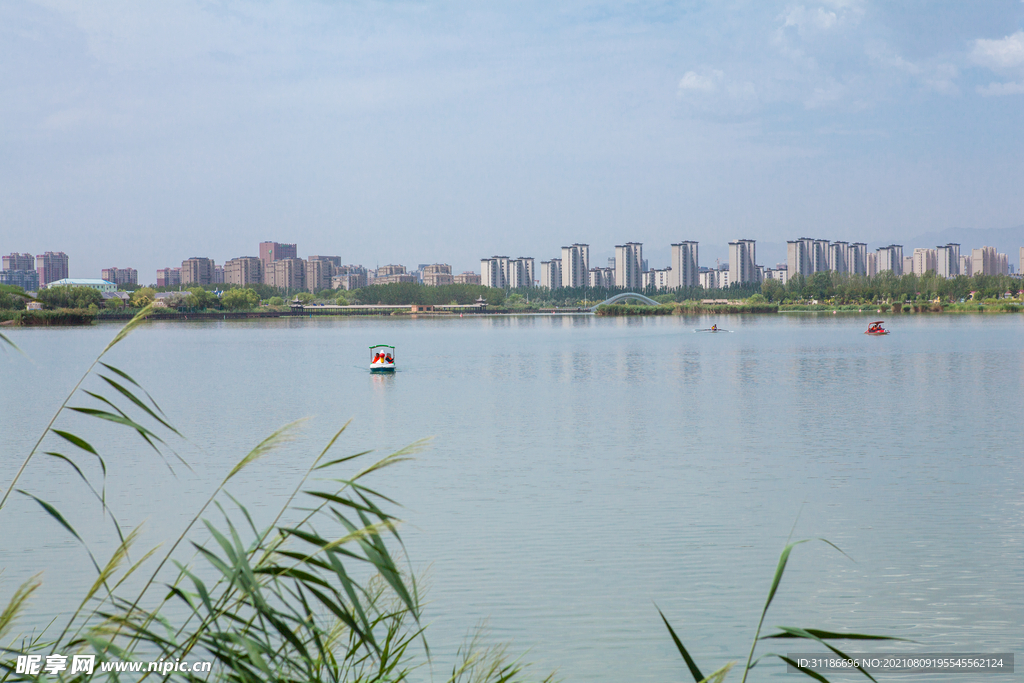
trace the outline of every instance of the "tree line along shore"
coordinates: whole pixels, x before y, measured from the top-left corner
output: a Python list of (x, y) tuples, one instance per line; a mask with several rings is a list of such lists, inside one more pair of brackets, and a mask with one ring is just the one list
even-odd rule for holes
[[(412, 308), (451, 305), (480, 306), (471, 312), (519, 313), (585, 310), (624, 290), (585, 288), (523, 288), (506, 291), (478, 285), (449, 285), (431, 287), (416, 283), (396, 283), (353, 290), (291, 291), (266, 286), (238, 287), (229, 285), (197, 286), (181, 291), (166, 288), (134, 287), (122, 297), (105, 298), (99, 291), (86, 287), (51, 287), (32, 295), (12, 286), (0, 286), (0, 325), (77, 325), (106, 320), (124, 320), (149, 303), (158, 302), (157, 319), (247, 318), (272, 317), (299, 314), (338, 315), (414, 313)], [(901, 313), (954, 312), (1020, 312), (1024, 306), (1021, 278), (1007, 275), (960, 276), (948, 279), (931, 274), (897, 276), (888, 271), (869, 277), (824, 271), (805, 278), (798, 275), (785, 284), (775, 280), (734, 285), (727, 289), (683, 288), (669, 292), (650, 291), (640, 292), (660, 303), (656, 306), (619, 303), (597, 307), (597, 315), (680, 315), (710, 313), (771, 313), (804, 311)], [(410, 306), (410, 311), (386, 310), (383, 306)], [(318, 306), (363, 306), (358, 309), (331, 308), (319, 310)]]

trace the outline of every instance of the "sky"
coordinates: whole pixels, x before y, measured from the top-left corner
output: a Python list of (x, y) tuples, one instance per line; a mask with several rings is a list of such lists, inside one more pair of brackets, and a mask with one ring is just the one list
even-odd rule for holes
[[(66, 251), (72, 277), (98, 277), (101, 267), (135, 267), (141, 282), (155, 282), (155, 271), (196, 255), (224, 260), (257, 254), (259, 241), (297, 242), (299, 255), (326, 254), (364, 265), (450, 263), (456, 272), (479, 269), (479, 259), (496, 254), (551, 259), (565, 243), (589, 242), (593, 261), (612, 255), (614, 244), (641, 241), (653, 267), (666, 267), (670, 242), (699, 240), (702, 266), (727, 256), (727, 242), (740, 237), (777, 245), (798, 237), (888, 242), (951, 228), (1001, 229), (1024, 224), (1024, 1), (881, 2), (872, 0), (672, 2), (520, 1), (514, 2), (315, 2), (0, 0), (0, 253)], [(762, 248), (766, 265), (783, 256)]]

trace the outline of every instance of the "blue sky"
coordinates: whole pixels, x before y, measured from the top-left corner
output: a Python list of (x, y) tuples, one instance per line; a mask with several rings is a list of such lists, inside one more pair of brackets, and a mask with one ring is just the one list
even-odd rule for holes
[(259, 240), (298, 242), (300, 255), (333, 253), (362, 264), (449, 262), (458, 270), (478, 268), (478, 258), (496, 253), (550, 259), (562, 244), (585, 240), (599, 256), (625, 241), (641, 241), (653, 256), (680, 239), (699, 239), (705, 265), (739, 237), (777, 243), (805, 235), (856, 241), (897, 240), (952, 227), (994, 229), (1024, 224), (1024, 4), (1019, 0), (965, 2), (530, 2), (87, 2), (4, 0), (0, 13), (0, 251), (68, 251), (73, 276), (95, 277), (103, 266), (137, 267), (142, 281), (192, 255), (224, 259), (256, 253)]

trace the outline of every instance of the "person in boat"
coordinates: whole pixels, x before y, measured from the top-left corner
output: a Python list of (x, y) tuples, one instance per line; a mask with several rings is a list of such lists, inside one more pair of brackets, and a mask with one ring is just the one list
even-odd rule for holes
[(392, 364), (394, 363), (393, 358), (391, 354), (387, 354), (385, 358), (384, 359), (387, 363)]
[(717, 324), (713, 324), (711, 331), (717, 331)]

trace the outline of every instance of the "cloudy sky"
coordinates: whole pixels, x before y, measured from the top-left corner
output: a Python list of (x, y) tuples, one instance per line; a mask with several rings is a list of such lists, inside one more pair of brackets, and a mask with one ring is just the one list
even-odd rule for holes
[(776, 243), (804, 235), (855, 241), (892, 240), (950, 227), (1000, 229), (1024, 223), (1024, 4), (1021, 0), (921, 1), (549, 2), (314, 2), (0, 0), (0, 252), (66, 250), (74, 277), (97, 277), (102, 266), (137, 267), (142, 282), (187, 257), (256, 255), (259, 240), (298, 242), (300, 256), (332, 253), (362, 264), (443, 262), (477, 271), (481, 255), (554, 257), (563, 243), (588, 242), (599, 256), (617, 243), (640, 240), (652, 256), (682, 238), (700, 240), (703, 265), (737, 237)]

